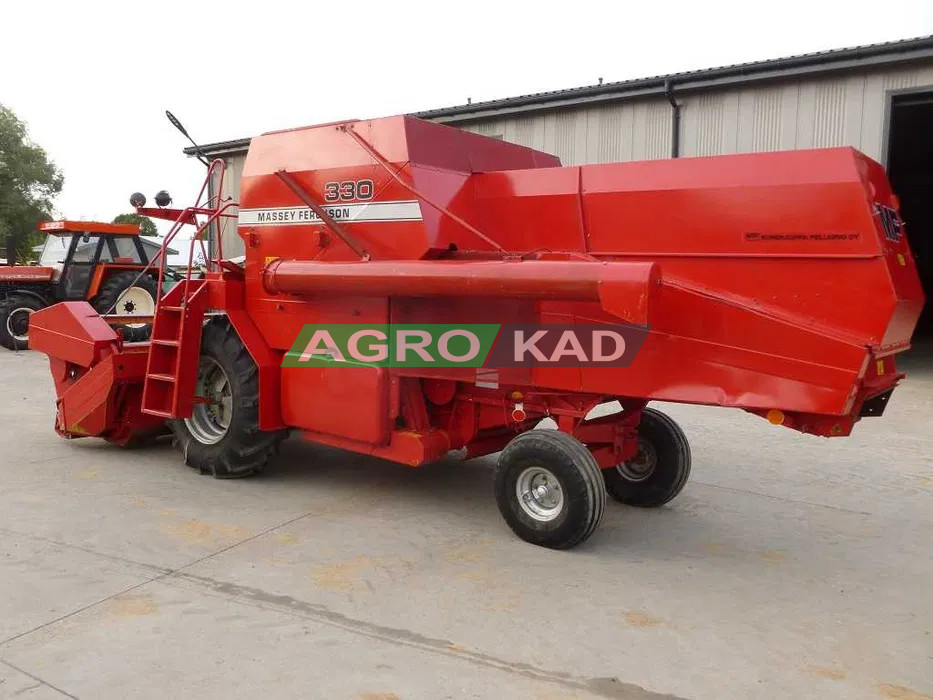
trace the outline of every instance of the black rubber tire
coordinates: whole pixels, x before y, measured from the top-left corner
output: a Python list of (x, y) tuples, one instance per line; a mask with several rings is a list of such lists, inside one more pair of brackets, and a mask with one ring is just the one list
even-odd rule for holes
[(184, 452), (186, 464), (204, 474), (210, 474), (217, 478), (241, 478), (261, 472), (272, 455), (277, 452), (279, 444), (287, 435), (287, 431), (261, 431), (258, 426), (259, 389), (257, 367), (226, 317), (217, 317), (206, 323), (202, 330), (201, 357), (211, 357), (223, 370), (231, 386), (233, 414), (226, 432), (218, 442), (207, 444), (197, 439), (184, 420), (174, 420), (169, 423), (175, 438), (175, 444)]
[[(160, 297), (157, 279), (148, 273), (139, 276), (139, 271), (126, 271), (111, 274), (101, 286), (98, 293), (91, 304), (96, 311), (101, 314), (118, 314), (122, 311), (115, 307), (121, 294), (131, 287), (141, 288), (153, 298), (153, 308)], [(113, 328), (122, 330), (123, 339), (127, 342), (141, 342), (149, 339), (151, 332), (151, 322), (135, 329), (127, 325), (114, 325)]]
[(643, 481), (633, 481), (625, 477), (618, 468), (609, 468), (602, 471), (608, 493), (617, 501), (629, 505), (641, 507), (656, 507), (666, 504), (678, 495), (687, 483), (691, 467), (691, 453), (688, 441), (683, 431), (675, 421), (663, 412), (650, 408), (645, 408), (638, 429), (639, 441), (649, 442), (657, 459), (653, 472)]
[(28, 309), (32, 312), (45, 308), (45, 304), (35, 297), (14, 293), (0, 302), (0, 345), (10, 350), (23, 350), (27, 348), (29, 342), (18, 339), (13, 333), (10, 327), (11, 315), (22, 309)]
[[(542, 429), (525, 432), (513, 439), (500, 454), (494, 477), (494, 492), (500, 512), (513, 531), (522, 539), (530, 543), (554, 549), (568, 549), (581, 543), (591, 535), (601, 520), (605, 507), (606, 495), (598, 465), (590, 451), (575, 438), (557, 430)], [(520, 504), (516, 488), (519, 477), (526, 468), (536, 465), (544, 467), (556, 477), (564, 496), (561, 510), (553, 520), (542, 522), (531, 517)]]

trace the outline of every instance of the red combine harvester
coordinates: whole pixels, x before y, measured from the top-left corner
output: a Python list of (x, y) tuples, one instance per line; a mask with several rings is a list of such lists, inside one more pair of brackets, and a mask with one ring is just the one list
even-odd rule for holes
[[(122, 445), (169, 427), (190, 466), (222, 478), (260, 472), (290, 428), (315, 441), (417, 467), (457, 449), (470, 458), (499, 451), (494, 493), (507, 524), (524, 540), (554, 548), (574, 547), (595, 531), (609, 494), (622, 503), (657, 507), (678, 495), (690, 472), (690, 452), (684, 433), (669, 417), (645, 404), (657, 400), (738, 407), (800, 432), (824, 436), (846, 436), (861, 417), (880, 414), (899, 379), (894, 356), (907, 348), (924, 297), (883, 167), (849, 148), (566, 167), (551, 155), (413, 118), (395, 117), (273, 132), (252, 140), (242, 177), (237, 230), (247, 249), (244, 262), (229, 261), (216, 249), (206, 279), (181, 281), (158, 302), (149, 343), (127, 343), (85, 302), (65, 302), (32, 315), (30, 346), (48, 354), (58, 396), (56, 430), (67, 438), (97, 436)], [(642, 334), (640, 349), (628, 365), (548, 362), (491, 366), (380, 366), (329, 359), (307, 367), (291, 350), (305, 327), (361, 326), (407, 328), (430, 323), (613, 328), (625, 324)], [(175, 221), (169, 239), (186, 224), (200, 232), (230, 216), (233, 203), (205, 198), (206, 181), (197, 205), (181, 210), (139, 210)], [(215, 160), (207, 178), (222, 179), (224, 164)], [(559, 430), (530, 430), (549, 416)], [(595, 418), (593, 408), (618, 401)]]

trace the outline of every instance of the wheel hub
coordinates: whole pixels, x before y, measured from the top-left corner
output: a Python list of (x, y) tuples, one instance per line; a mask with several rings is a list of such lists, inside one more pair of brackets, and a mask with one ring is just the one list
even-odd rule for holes
[(525, 513), (536, 520), (543, 522), (547, 522), (557, 518), (563, 509), (564, 497), (560, 483), (555, 475), (544, 467), (534, 466), (527, 468), (520, 474), (516, 483), (516, 492), (520, 506)]
[(229, 428), (233, 412), (233, 402), (232, 387), (226, 372), (215, 359), (206, 356), (201, 358), (196, 389), (196, 401), (190, 418), (185, 419), (185, 424), (192, 436), (203, 444), (214, 444), (223, 439)]
[(647, 480), (654, 472), (657, 466), (658, 460), (657, 451), (652, 443), (639, 437), (638, 442), (638, 450), (635, 456), (617, 465), (616, 469), (626, 480), (634, 482), (639, 482)]
[[(134, 286), (128, 288), (121, 293), (115, 306), (119, 310), (121, 315), (132, 316), (153, 316), (155, 308), (155, 302), (146, 289)], [(147, 323), (128, 323), (123, 324), (131, 328), (139, 328), (144, 327)]]

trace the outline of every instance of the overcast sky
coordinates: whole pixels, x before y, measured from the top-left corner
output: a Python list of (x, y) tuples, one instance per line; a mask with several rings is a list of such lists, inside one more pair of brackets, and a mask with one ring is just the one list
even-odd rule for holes
[(168, 188), (178, 205), (188, 203), (203, 174), (203, 167), (180, 154), (185, 142), (164, 118), (164, 109), (173, 110), (196, 139), (206, 142), (249, 136), (265, 131), (350, 118), (374, 117), (530, 93), (681, 71), (861, 44), (933, 34), (933, 0), (840, 1), (792, 0), (764, 3), (731, 0), (627, 2), (404, 1), (302, 2), (257, 1), (49, 2), (5, 2), (0, 21), (0, 101), (28, 124), (31, 136), (65, 173), (65, 185), (57, 206), (62, 216), (108, 220), (128, 209), (128, 194), (139, 189), (151, 199), (156, 190)]

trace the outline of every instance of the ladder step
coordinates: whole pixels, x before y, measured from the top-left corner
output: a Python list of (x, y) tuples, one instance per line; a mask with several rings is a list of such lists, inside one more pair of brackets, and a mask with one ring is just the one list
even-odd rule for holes
[(189, 363), (180, 365), (180, 354), (183, 347), (187, 347), (189, 337), (199, 333), (207, 303), (206, 287), (204, 282), (189, 281), (175, 286), (164, 295), (157, 305), (154, 322), (154, 334), (150, 341), (151, 345), (143, 384), (142, 413), (164, 419), (173, 419), (191, 409), (196, 381), (197, 365), (189, 368)]

